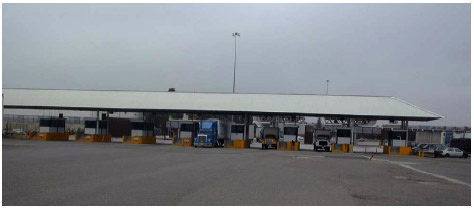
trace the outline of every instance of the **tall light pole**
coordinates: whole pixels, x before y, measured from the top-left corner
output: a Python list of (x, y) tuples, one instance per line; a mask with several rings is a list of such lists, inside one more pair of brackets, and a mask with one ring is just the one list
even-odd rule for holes
[(326, 95), (328, 95), (328, 85), (330, 81), (328, 80), (326, 80), (327, 86)]
[(233, 89), (233, 93), (235, 93), (235, 79), (236, 63), (236, 38), (239, 37), (240, 37), (240, 33), (238, 32), (234, 32), (236, 33), (232, 33), (232, 35), (235, 39), (235, 51), (234, 66), (234, 74)]

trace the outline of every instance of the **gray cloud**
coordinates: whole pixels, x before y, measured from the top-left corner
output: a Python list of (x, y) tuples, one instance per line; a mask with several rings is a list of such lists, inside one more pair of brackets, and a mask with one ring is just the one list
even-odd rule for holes
[(395, 96), (448, 117), (429, 124), (465, 126), (470, 124), (470, 4), (465, 4), (3, 4), (3, 87), (15, 88), (127, 89), (138, 90), (165, 90), (174, 86), (178, 91), (221, 92), (232, 92), (234, 53), (234, 42), (231, 32), (238, 31), (242, 35), (238, 40), (236, 92), (285, 93), (307, 93), (324, 94), (326, 87), (325, 80), (330, 79), (330, 94), (347, 95), (374, 95)]

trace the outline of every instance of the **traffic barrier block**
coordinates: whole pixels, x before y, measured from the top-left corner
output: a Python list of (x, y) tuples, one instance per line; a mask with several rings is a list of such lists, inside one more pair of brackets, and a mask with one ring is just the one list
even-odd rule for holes
[(233, 148), (250, 148), (250, 143), (249, 141), (241, 140), (234, 140), (233, 143)]
[(177, 137), (173, 137), (172, 140), (172, 145), (177, 146), (182, 146), (182, 140), (178, 140)]
[(385, 145), (384, 148), (384, 154), (386, 151), (389, 152), (385, 154), (396, 155), (410, 155), (411, 153), (411, 147), (398, 147), (386, 146), (387, 148), (387, 150), (385, 150)]
[(62, 133), (49, 133), (39, 132), (38, 135), (37, 140), (42, 141), (68, 141), (68, 134)]
[(411, 153), (411, 147), (400, 147), (400, 155), (410, 155)]
[(299, 151), (300, 149), (300, 143), (298, 142), (277, 142), (277, 150), (288, 151)]
[(92, 135), (86, 134), (85, 136), (84, 134), (83, 142), (111, 142), (111, 138), (113, 138), (109, 135)]
[(76, 141), (77, 139), (77, 135), (75, 134), (73, 135), (68, 135), (68, 140), (71, 141)]
[(29, 135), (28, 139), (33, 140), (37, 140), (37, 137), (38, 133), (36, 132), (31, 132), (27, 135)]
[(180, 145), (185, 146), (193, 146), (193, 139), (191, 138), (185, 138), (181, 139), (182, 144)]
[(348, 153), (350, 149), (350, 144), (332, 144), (331, 146), (332, 152), (339, 153)]
[(224, 148), (236, 148), (236, 144), (234, 139), (234, 141), (230, 140), (230, 141), (228, 140), (224, 140)]
[(129, 138), (124, 136), (123, 139), (122, 143), (125, 144), (156, 144), (156, 137), (154, 136), (133, 136), (128, 139)]

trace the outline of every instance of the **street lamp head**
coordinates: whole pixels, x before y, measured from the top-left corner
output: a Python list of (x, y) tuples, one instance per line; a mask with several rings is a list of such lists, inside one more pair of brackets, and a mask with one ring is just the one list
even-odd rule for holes
[(240, 33), (236, 32), (231, 35), (233, 36), (236, 37), (234, 36), (239, 36), (240, 38)]

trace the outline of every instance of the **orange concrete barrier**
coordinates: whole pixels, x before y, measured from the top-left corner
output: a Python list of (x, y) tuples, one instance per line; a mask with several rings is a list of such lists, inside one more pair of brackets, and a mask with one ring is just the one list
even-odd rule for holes
[(182, 140), (181, 138), (182, 144), (180, 145), (185, 146), (193, 146), (193, 142), (194, 143), (192, 138), (183, 138)]
[(249, 141), (241, 140), (234, 140), (233, 143), (233, 148), (250, 148), (250, 143)]
[[(277, 142), (277, 150), (288, 151), (299, 151), (300, 149), (300, 143), (298, 142)], [(284, 147), (280, 146), (283, 145), (280, 143), (284, 143), (287, 145)]]
[(38, 135), (37, 140), (42, 141), (68, 141), (68, 134), (62, 133), (47, 133), (39, 132)]
[(331, 147), (332, 152), (339, 153), (348, 153), (350, 149), (350, 144), (332, 144)]
[(125, 139), (123, 138), (123, 144), (156, 144), (156, 137), (154, 136), (132, 136), (129, 142), (128, 141), (124, 141)]
[(88, 135), (84, 135), (83, 142), (111, 142), (112, 137), (110, 136), (112, 135), (92, 135), (86, 134)]

